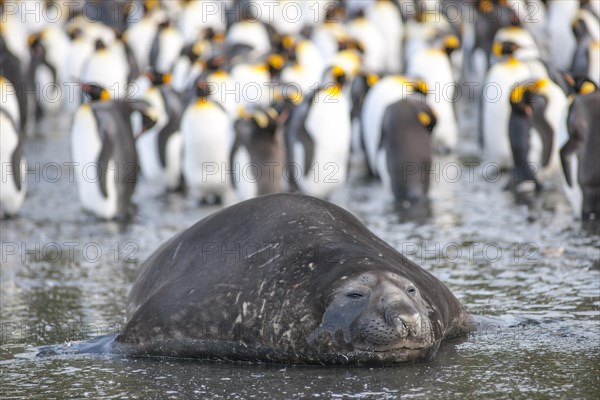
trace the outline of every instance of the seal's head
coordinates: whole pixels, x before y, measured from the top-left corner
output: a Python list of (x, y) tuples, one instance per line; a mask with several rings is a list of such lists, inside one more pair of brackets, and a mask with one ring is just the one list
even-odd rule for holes
[(321, 325), (311, 335), (309, 339), (321, 344), (325, 341), (333, 345), (361, 351), (382, 352), (406, 349), (421, 349), (431, 346), (435, 342), (433, 330), (429, 318), (429, 307), (415, 284), (408, 279), (390, 271), (366, 271), (354, 276), (340, 278), (337, 286), (326, 299), (326, 306)]

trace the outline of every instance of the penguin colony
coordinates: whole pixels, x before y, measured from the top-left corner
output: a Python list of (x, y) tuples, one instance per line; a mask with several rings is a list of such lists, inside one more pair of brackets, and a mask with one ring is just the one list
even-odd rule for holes
[[(461, 99), (457, 89), (463, 82), (477, 83), (470, 107), (478, 112), (482, 162), (491, 162), (514, 172), (507, 188), (515, 190), (531, 181), (539, 191), (548, 177), (559, 175), (576, 216), (594, 219), (600, 211), (600, 21), (600, 0), (493, 0), (233, 1), (79, 1), (0, 1), (0, 108), (2, 184), (0, 200), (3, 216), (15, 216), (26, 201), (25, 160), (22, 153), (27, 130), (48, 116), (71, 116), (71, 145), (82, 208), (103, 219), (126, 218), (131, 212), (131, 199), (140, 175), (157, 193), (182, 190), (203, 205), (235, 201), (282, 191), (298, 191), (326, 199), (346, 184), (352, 153), (364, 158), (364, 173), (380, 180), (398, 201), (409, 205), (427, 198), (429, 170), (436, 155), (453, 152), (460, 143), (456, 104)], [(100, 180), (84, 179), (90, 165), (97, 169)], [(498, 92), (492, 100), (487, 87)]]

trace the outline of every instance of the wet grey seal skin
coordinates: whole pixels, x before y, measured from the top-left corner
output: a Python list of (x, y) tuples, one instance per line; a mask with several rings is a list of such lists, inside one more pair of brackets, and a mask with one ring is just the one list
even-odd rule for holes
[(330, 203), (301, 194), (273, 194), (242, 202), (207, 217), (164, 244), (143, 265), (128, 299), (127, 310), (129, 321), (113, 346), (113, 350), (135, 356), (162, 356), (300, 364), (326, 364), (383, 365), (432, 358), (443, 339), (465, 334), (471, 325), (467, 312), (444, 284), (378, 238), (350, 213)]

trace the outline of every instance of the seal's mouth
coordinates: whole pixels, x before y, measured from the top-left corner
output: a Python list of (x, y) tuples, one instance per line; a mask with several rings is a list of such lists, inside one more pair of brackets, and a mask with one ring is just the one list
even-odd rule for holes
[(354, 348), (361, 351), (376, 352), (380, 353), (385, 352), (389, 352), (403, 350), (418, 350), (428, 348), (429, 344), (419, 341), (412, 340), (405, 340), (392, 344), (383, 346), (374, 344), (366, 343), (362, 343), (354, 344)]

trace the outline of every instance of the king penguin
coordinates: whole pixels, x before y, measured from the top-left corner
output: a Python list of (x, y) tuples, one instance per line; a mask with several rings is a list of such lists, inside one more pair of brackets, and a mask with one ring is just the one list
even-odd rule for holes
[(573, 23), (573, 30), (576, 40), (576, 45), (570, 70), (572, 75), (578, 77), (587, 77), (592, 80), (598, 85), (600, 84), (600, 21), (590, 10), (580, 9)]
[(82, 91), (91, 101), (80, 106), (75, 115), (71, 132), (71, 148), (79, 194), (83, 209), (102, 219), (108, 220), (116, 218), (123, 219), (130, 216), (131, 200), (138, 178), (138, 163), (131, 120), (132, 113), (141, 113), (143, 118), (143, 129), (149, 129), (156, 121), (156, 114), (147, 102), (132, 100), (120, 102), (112, 100), (107, 89), (94, 84), (83, 84)]
[(157, 31), (152, 43), (149, 56), (149, 65), (153, 70), (170, 72), (174, 66), (185, 44), (183, 36), (177, 28), (173, 26), (168, 19), (166, 21), (159, 24), (157, 28)]
[(562, 178), (564, 191), (576, 216), (584, 220), (593, 219), (598, 219), (600, 215), (600, 165), (597, 150), (600, 146), (600, 118), (598, 112), (600, 108), (600, 92), (595, 84), (587, 79), (576, 86), (576, 93), (572, 99), (568, 112), (565, 127), (559, 138), (560, 156), (563, 171)]
[(382, 123), (385, 112), (388, 106), (398, 101), (415, 96), (420, 97), (427, 94), (428, 89), (425, 82), (411, 80), (404, 76), (398, 75), (390, 75), (380, 80), (371, 87), (366, 96), (362, 107), (361, 116), (361, 133), (366, 157), (368, 174), (377, 177), (377, 169), (378, 159), (383, 155), (379, 146), (381, 141), (382, 127)]
[(531, 79), (535, 79), (528, 65), (514, 57), (513, 53), (518, 49), (517, 44), (510, 42), (499, 43), (495, 42), (493, 51), (496, 57), (501, 60), (491, 66), (486, 75), (486, 79), (481, 94), (480, 113), (481, 125), (480, 129), (482, 134), (484, 161), (495, 163), (500, 168), (509, 168), (513, 165), (508, 132), (510, 113), (510, 104), (509, 100), (512, 87), (517, 83)]
[[(440, 48), (427, 48), (416, 51), (408, 60), (407, 75), (424, 80), (429, 88), (433, 88), (433, 95), (427, 97), (427, 101), (436, 114), (437, 122), (433, 132), (433, 137), (439, 150), (443, 153), (454, 150), (456, 146), (458, 137), (458, 125), (454, 107), (456, 100), (456, 84), (453, 74), (451, 61), (446, 51)], [(458, 38), (452, 36), (447, 39), (447, 42), (458, 42)]]
[(341, 67), (335, 66), (330, 69), (333, 81), (316, 90), (294, 111), (286, 132), (286, 140), (288, 161), (295, 171), (288, 170), (290, 176), (284, 178), (290, 181), (293, 190), (299, 189), (304, 193), (317, 197), (325, 198), (331, 195), (345, 184), (348, 172), (351, 142), (351, 134), (350, 105), (348, 100), (342, 92), (346, 77), (344, 71)]
[(26, 192), (25, 175), (25, 161), (23, 157), (23, 135), (20, 126), (20, 115), (19, 104), (15, 89), (11, 82), (2, 76), (0, 76), (0, 93), (1, 97), (0, 108), (0, 165), (2, 169), (2, 190), (0, 190), (0, 216), (10, 217), (16, 215), (20, 210), (24, 201)]
[(241, 108), (240, 115), (234, 126), (236, 138), (231, 151), (231, 165), (234, 172), (232, 182), (240, 200), (246, 200), (256, 196), (282, 192), (283, 170), (285, 163), (285, 150), (283, 130), (283, 126), (289, 114), (286, 110), (281, 113), (269, 105), (265, 107), (258, 107), (249, 112)]
[(183, 145), (183, 175), (189, 192), (192, 197), (199, 200), (201, 204), (220, 203), (226, 199), (232, 191), (230, 175), (231, 169), (229, 164), (231, 150), (234, 140), (233, 126), (231, 117), (219, 102), (211, 99), (211, 86), (205, 80), (199, 80), (196, 85), (197, 100), (186, 108), (181, 121), (181, 130)]
[(145, 93), (143, 99), (147, 101), (157, 113), (157, 121), (153, 127), (137, 138), (136, 145), (142, 174), (145, 180), (149, 182), (157, 193), (161, 193), (167, 190), (176, 190), (181, 186), (181, 174), (182, 140), (180, 132), (180, 123), (184, 108), (182, 100), (170, 85), (171, 75), (167, 73), (162, 73), (155, 71), (148, 71), (146, 74), (152, 85)]

